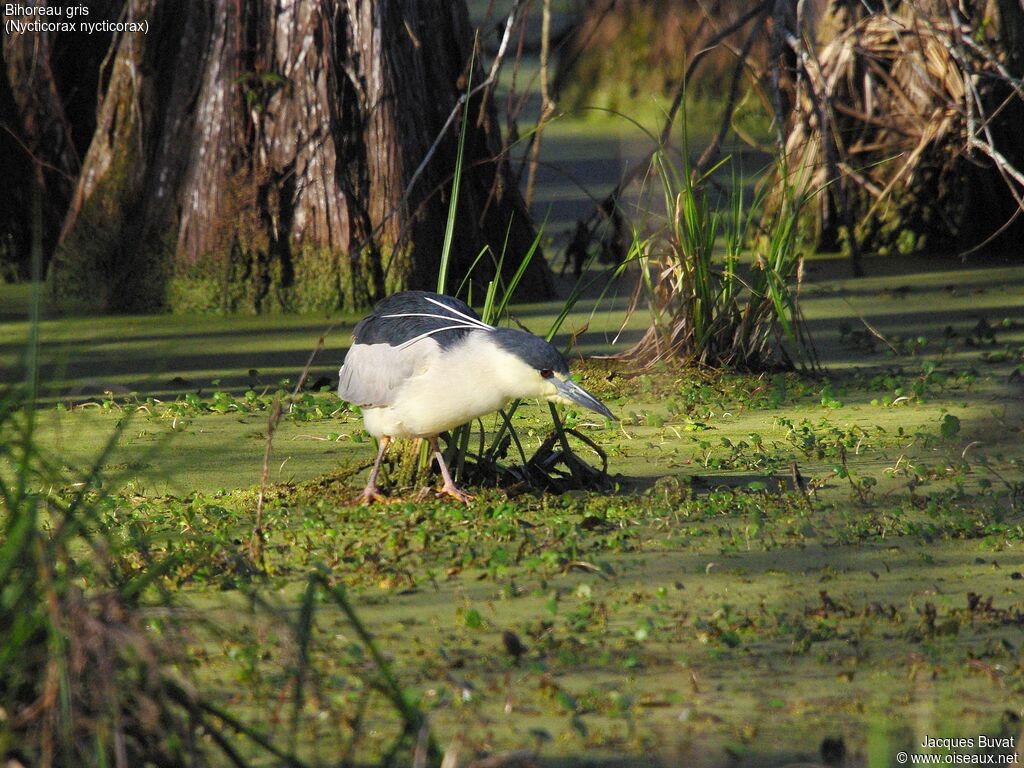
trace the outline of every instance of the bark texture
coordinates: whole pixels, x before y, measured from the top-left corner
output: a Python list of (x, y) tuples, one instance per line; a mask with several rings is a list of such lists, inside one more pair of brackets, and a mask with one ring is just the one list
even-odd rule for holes
[[(111, 35), (100, 33), (94, 35), (42, 31), (2, 35), (0, 78), (0, 187), (0, 278), (19, 279), (28, 277), (31, 234), (29, 198), (37, 166), (42, 184), (44, 251), (48, 254), (53, 251), (81, 164), (81, 159), (94, 130), (97, 85)], [(91, 6), (95, 13), (108, 13), (118, 0), (96, 0)], [(8, 16), (5, 11), (3, 20), (31, 21), (34, 17), (27, 15)], [(24, 7), (33, 4), (24, 2), (14, 5)]]
[[(403, 198), (413, 173), (430, 150), (466, 85), (473, 36), (464, 3), (421, 3), (414, 0), (327, 0), (286, 3), (226, 0), (128, 0), (127, 17), (149, 21), (148, 35), (126, 33), (119, 39), (89, 152), (85, 159), (51, 271), (56, 291), (116, 310), (326, 310), (362, 306), (397, 288), (434, 288), (443, 237), (460, 120), (444, 135), (407, 199)], [(508, 233), (508, 261), (513, 267), (535, 236), (517, 190), (508, 185), (493, 111), (472, 103), (451, 273), (460, 278), (486, 244), (499, 253)], [(545, 262), (537, 258), (523, 284), (522, 297), (550, 296), (552, 286)], [(491, 262), (484, 258), (473, 276), (482, 283), (494, 275)]]

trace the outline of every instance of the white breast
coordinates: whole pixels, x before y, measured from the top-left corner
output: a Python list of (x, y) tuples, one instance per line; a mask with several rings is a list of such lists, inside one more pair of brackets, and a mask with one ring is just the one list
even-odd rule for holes
[(531, 393), (516, 391), (515, 380), (531, 373), (528, 368), (517, 358), (487, 342), (488, 332), (477, 331), (467, 335), (464, 341), (431, 358), (430, 364), (415, 372), (397, 389), (392, 403), (386, 407), (363, 408), (365, 428), (374, 436), (411, 437), (428, 437), (453, 428), (501, 408), (516, 396), (525, 396)]

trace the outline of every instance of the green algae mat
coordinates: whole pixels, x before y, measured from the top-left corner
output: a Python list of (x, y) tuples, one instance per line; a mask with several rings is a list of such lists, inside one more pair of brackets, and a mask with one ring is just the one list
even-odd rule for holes
[[(412, 764), (410, 752), (390, 753), (403, 725), (381, 680), (381, 659), (453, 765), (640, 766), (898, 765), (929, 754), (940, 762), (1008, 764), (1022, 732), (1024, 612), (1024, 267), (879, 261), (865, 280), (845, 280), (842, 264), (812, 261), (801, 304), (825, 370), (821, 374), (727, 374), (664, 367), (641, 371), (603, 358), (573, 364), (584, 384), (621, 416), (616, 424), (569, 411), (566, 421), (606, 450), (613, 484), (608, 490), (545, 494), (522, 487), (482, 489), (471, 507), (415, 499), (415, 492), (395, 489), (395, 504), (352, 507), (374, 449), (358, 418), (329, 392), (354, 317), (332, 329), (310, 373), (311, 386), (293, 402), (275, 431), (261, 516), (265, 540), (259, 569), (249, 552), (274, 393), (292, 388), (318, 338), (337, 317), (52, 317), (42, 323), (44, 390), (40, 426), (45, 444), (69, 467), (86, 466), (116, 431), (117, 445), (106, 460), (102, 525), (128, 543), (123, 568), (142, 568), (155, 557), (176, 557), (152, 597), (151, 631), (177, 638), (180, 674), (260, 733), (287, 743), (309, 765)], [(608, 353), (621, 324), (626, 295), (582, 303), (567, 326), (586, 355)], [(13, 381), (26, 332), (24, 288), (1, 287), (0, 377)], [(310, 573), (345, 588), (380, 657), (375, 657), (339, 604), (308, 588)], [(514, 419), (528, 453), (551, 431), (547, 408), (528, 404)], [(559, 306), (521, 307), (517, 316), (534, 331), (545, 331)], [(643, 321), (636, 317), (623, 332), (627, 344)]]

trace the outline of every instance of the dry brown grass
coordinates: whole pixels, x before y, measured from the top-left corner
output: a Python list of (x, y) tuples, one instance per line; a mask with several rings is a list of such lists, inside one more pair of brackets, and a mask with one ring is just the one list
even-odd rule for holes
[(1003, 56), (996, 41), (986, 41), (973, 25), (945, 8), (931, 11), (916, 3), (904, 3), (895, 12), (870, 15), (851, 22), (844, 11), (822, 15), (816, 26), (818, 45), (808, 30), (796, 46), (803, 58), (795, 84), (795, 101), (785, 145), (789, 166), (815, 168), (811, 185), (829, 188), (818, 210), (819, 245), (830, 248), (840, 240), (841, 207), (848, 205), (860, 248), (870, 252), (966, 249), (994, 234), (1019, 210), (1013, 193), (1023, 179), (1014, 179), (1014, 155), (1021, 156), (1020, 142), (1011, 127), (1020, 124), (1023, 103), (1000, 67)]

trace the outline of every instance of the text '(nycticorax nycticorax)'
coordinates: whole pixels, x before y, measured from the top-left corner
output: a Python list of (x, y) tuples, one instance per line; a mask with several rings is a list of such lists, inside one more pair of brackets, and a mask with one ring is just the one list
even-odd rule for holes
[(436, 442), (439, 434), (503, 407), (513, 399), (539, 398), (581, 405), (611, 419), (615, 417), (600, 401), (572, 381), (563, 355), (548, 342), (525, 331), (488, 325), (465, 303), (452, 297), (423, 291), (403, 291), (381, 301), (353, 329), (353, 342), (340, 370), (338, 394), (342, 399), (362, 407), (365, 428), (380, 441), (378, 453), (361, 499), (364, 503), (383, 499), (376, 484), (380, 465), (392, 438), (427, 438), (444, 480), (441, 492), (467, 503), (471, 497), (455, 486)]

